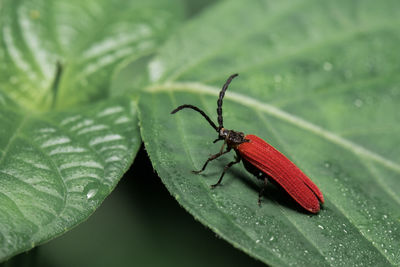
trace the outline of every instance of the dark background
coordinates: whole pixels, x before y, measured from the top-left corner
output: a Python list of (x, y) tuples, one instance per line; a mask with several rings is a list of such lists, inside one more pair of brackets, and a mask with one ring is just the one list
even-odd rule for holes
[(153, 169), (145, 150), (142, 146), (133, 164), (114, 190), (101, 206), (88, 220), (65, 234), (37, 248), (13, 258), (1, 266), (126, 266), (221, 266), (264, 266), (261, 262), (257, 261), (238, 250), (225, 241), (219, 238), (210, 230), (197, 221), (179, 205), (177, 201), (170, 195)]

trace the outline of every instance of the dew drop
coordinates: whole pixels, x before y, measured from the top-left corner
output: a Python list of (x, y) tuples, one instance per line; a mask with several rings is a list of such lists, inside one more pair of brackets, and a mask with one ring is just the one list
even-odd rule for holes
[(327, 71), (331, 71), (333, 67), (332, 63), (328, 62), (324, 62), (323, 67), (324, 70)]
[(322, 225), (318, 225), (318, 226), (320, 229), (324, 229), (324, 228)]
[(330, 168), (331, 167), (331, 163), (326, 161), (324, 164), (325, 168)]
[(363, 105), (363, 101), (360, 99), (355, 99), (354, 101), (354, 105), (358, 108), (359, 108)]
[(282, 77), (280, 75), (276, 75), (274, 76), (274, 80), (277, 84), (278, 83), (282, 82)]

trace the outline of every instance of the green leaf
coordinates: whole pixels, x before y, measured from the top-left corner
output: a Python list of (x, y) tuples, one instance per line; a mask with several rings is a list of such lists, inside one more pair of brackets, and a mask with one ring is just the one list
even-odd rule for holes
[[(400, 90), (398, 75), (400, 56), (396, 49), (400, 40), (399, 21), (399, 1), (387, 1), (383, 4), (375, 1), (344, 1), (226, 1), (213, 7), (190, 22), (163, 46), (155, 60), (150, 65), (150, 76), (157, 84), (148, 88), (139, 101), (139, 115), (142, 136), (148, 153), (156, 170), (171, 193), (193, 216), (236, 247), (268, 264), (276, 266), (350, 266), (361, 265), (372, 266), (400, 265), (400, 151), (396, 148), (400, 140), (399, 116)], [(323, 192), (326, 201), (319, 215), (309, 215), (303, 212), (285, 192), (273, 186), (268, 186), (261, 207), (257, 206), (257, 195), (262, 184), (244, 170), (243, 166), (235, 165), (226, 174), (220, 187), (209, 189), (216, 182), (224, 166), (233, 159), (234, 153), (210, 163), (201, 175), (193, 175), (190, 170), (199, 170), (209, 155), (217, 153), (222, 145), (212, 144), (217, 134), (199, 114), (191, 110), (184, 110), (169, 116), (170, 111), (181, 104), (191, 104), (199, 106), (216, 121), (215, 109), (219, 91), (228, 76), (237, 72), (241, 74), (232, 83), (225, 96), (223, 113), (225, 127), (261, 137), (285, 154), (309, 176)]]
[(182, 19), (182, 3), (178, 0), (122, 1), (92, 0), (88, 1), (16, 0), (0, 1), (0, 206), (0, 261), (47, 241), (67, 231), (87, 218), (111, 192), (123, 174), (130, 166), (141, 143), (138, 127), (136, 109), (129, 97), (111, 97), (110, 88), (114, 75), (125, 63), (149, 56)]

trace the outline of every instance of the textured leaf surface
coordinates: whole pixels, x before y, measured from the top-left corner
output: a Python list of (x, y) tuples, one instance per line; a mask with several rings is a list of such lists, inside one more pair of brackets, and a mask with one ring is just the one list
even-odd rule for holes
[[(273, 266), (372, 266), (400, 265), (400, 150), (396, 148), (400, 140), (399, 115), (400, 91), (398, 74), (400, 57), (397, 48), (400, 38), (398, 1), (387, 1), (383, 4), (373, 1), (227, 1), (217, 5), (192, 21), (163, 47), (157, 57), (150, 65), (150, 77), (158, 84), (150, 87), (140, 100), (139, 108), (142, 137), (155, 168), (169, 190), (184, 207), (199, 220), (235, 246)], [(221, 186), (212, 190), (209, 186), (216, 182), (225, 164), (233, 160), (233, 154), (211, 163), (202, 175), (194, 175), (190, 171), (201, 167), (208, 156), (219, 151), (220, 146), (211, 142), (218, 136), (200, 115), (188, 109), (169, 116), (171, 110), (181, 104), (193, 104), (200, 107), (216, 120), (216, 102), (219, 91), (228, 76), (237, 72), (241, 75), (231, 84), (224, 101), (224, 123), (225, 127), (261, 137), (285, 154), (303, 170), (320, 188), (326, 200), (323, 210), (316, 217), (303, 213), (284, 191), (269, 186), (261, 207), (257, 206), (257, 195), (261, 184), (244, 170), (243, 166), (235, 165), (226, 175)]]
[(174, 28), (182, 16), (180, 1), (151, 0), (147, 1), (58, 1), (44, 0), (24, 1), (0, 0), (0, 198), (0, 261), (40, 244), (65, 232), (86, 219), (100, 204), (111, 191), (130, 165), (141, 142), (138, 129), (136, 110), (128, 97), (110, 98), (110, 86), (114, 73), (124, 62), (148, 56)]
[(25, 250), (66, 231), (89, 216), (111, 191), (131, 163), (140, 143), (134, 110), (129, 101), (115, 100), (97, 104), (72, 112), (61, 112), (37, 115), (22, 114), (8, 109), (0, 111), (1, 135), (0, 152), (0, 257), (4, 258), (21, 250)]

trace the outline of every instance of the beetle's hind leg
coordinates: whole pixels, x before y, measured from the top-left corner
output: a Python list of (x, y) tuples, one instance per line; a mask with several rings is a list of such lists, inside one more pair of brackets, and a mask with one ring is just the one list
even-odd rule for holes
[(259, 170), (259, 169), (247, 161), (248, 160), (243, 159), (243, 163), (245, 168), (249, 173), (253, 174), (256, 178), (264, 181), (264, 183), (259, 192), (258, 199), (258, 205), (261, 206), (261, 201), (267, 185), (268, 181), (268, 175)]
[(239, 163), (241, 161), (241, 157), (238, 155), (235, 156), (235, 161), (230, 162), (230, 163), (225, 166), (223, 171), (219, 179), (216, 184), (211, 185), (211, 188), (214, 188), (220, 184), (226, 171), (233, 165)]

